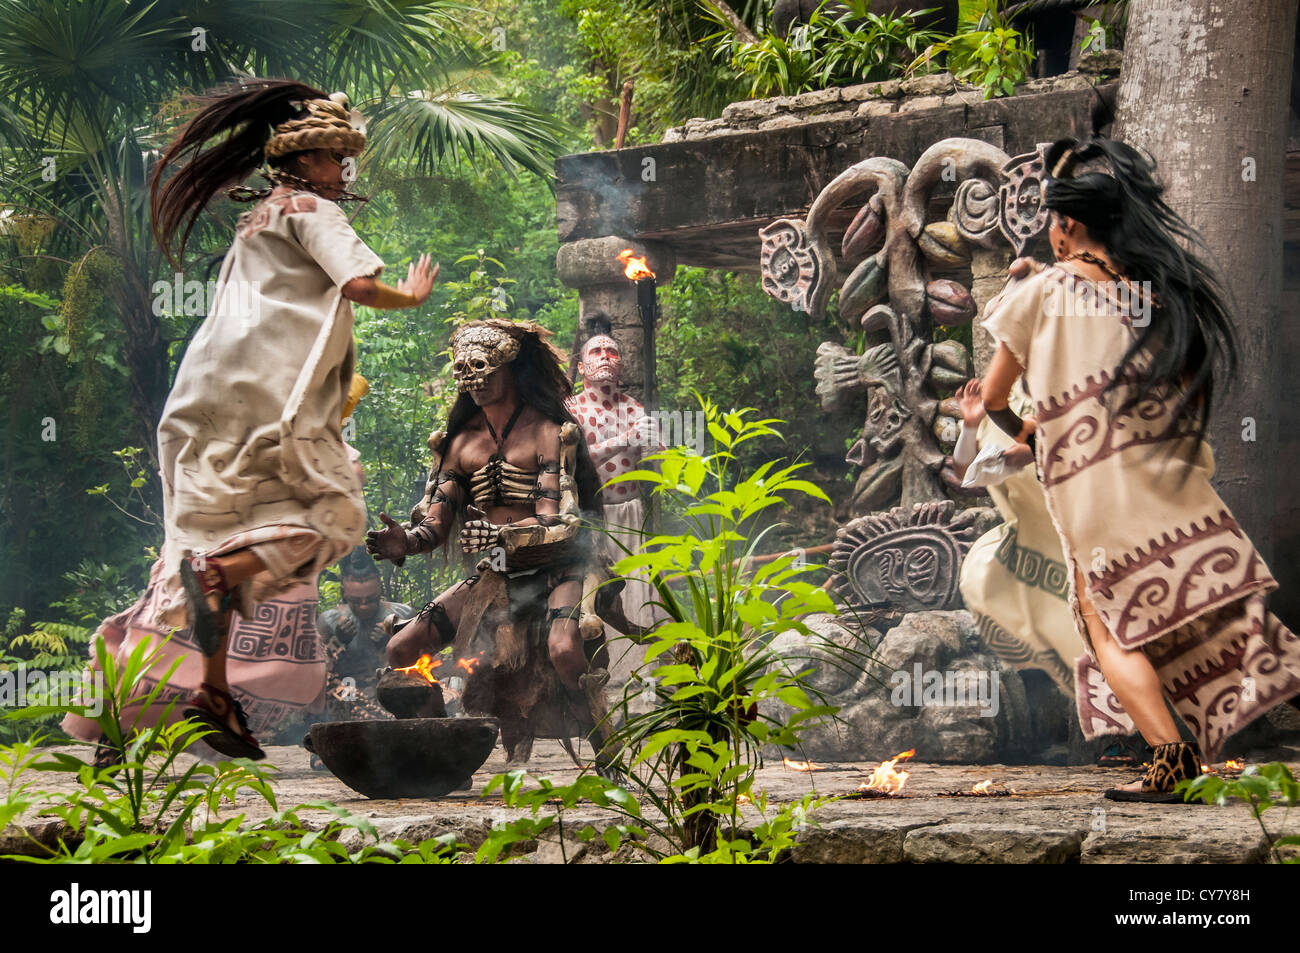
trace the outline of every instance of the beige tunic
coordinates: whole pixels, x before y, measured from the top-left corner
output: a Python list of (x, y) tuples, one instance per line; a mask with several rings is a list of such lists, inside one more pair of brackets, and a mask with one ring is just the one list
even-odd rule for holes
[(260, 602), (294, 586), (337, 560), (362, 538), (366, 520), (361, 488), (342, 441), (340, 415), (354, 366), (353, 311), (339, 289), (353, 278), (380, 274), (384, 264), (356, 235), (340, 207), (311, 193), (279, 190), (240, 218), (236, 239), (223, 263), (211, 310), (190, 344), (159, 423), (158, 438), (166, 522), (159, 623), (183, 626), (187, 612), (176, 569), (184, 553), (217, 555), (250, 545), (267, 561), (268, 571), (256, 576), (244, 601)]
[[(1092, 652), (1074, 588), (1075, 566), (1080, 568), (1099, 617), (1123, 649), (1142, 649), (1153, 662), (1168, 698), (1195, 734), (1205, 758), (1213, 759), (1224, 740), (1264, 712), (1300, 692), (1300, 640), (1265, 609), (1264, 595), (1278, 584), (1209, 482), (1211, 458), (1205, 446), (1194, 464), (1186, 464), (1185, 437), (1162, 437), (1173, 404), (1151, 399), (1119, 415), (1113, 412), (1125, 392), (1102, 396), (1135, 333), (1132, 318), (1088, 281), (1057, 265), (1014, 284), (990, 309), (984, 324), (996, 340), (1006, 345), (1022, 366), (1038, 423), (1037, 464), (1048, 507), (1068, 565), (1069, 601), (1079, 636)], [(1132, 723), (1107, 687), (1093, 656), (1081, 658), (1076, 670), (1076, 700), (1085, 737), (1132, 731)]]
[[(1068, 604), (1067, 570), (1062, 558), (1060, 539), (1047, 511), (1043, 490), (1033, 466), (1025, 466), (986, 488), (1004, 521), (983, 535), (972, 546), (961, 564), (960, 588), (966, 607), (973, 613), (982, 636), (996, 655), (1015, 670), (1035, 668), (1045, 671), (1068, 697), (1074, 694), (1073, 664), (1083, 650)], [(980, 424), (977, 436), (979, 446), (1010, 447), (1014, 441), (986, 417)], [(1016, 388), (1012, 395), (1011, 407), (1021, 415), (1033, 412)]]

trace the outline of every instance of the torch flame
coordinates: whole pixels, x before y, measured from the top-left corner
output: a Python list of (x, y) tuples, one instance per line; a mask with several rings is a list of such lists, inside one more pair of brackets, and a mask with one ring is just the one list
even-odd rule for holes
[(978, 794), (989, 794), (992, 790), (992, 783), (990, 778), (976, 784), (971, 788), (971, 793)]
[(792, 760), (787, 757), (783, 757), (783, 765), (788, 769), (796, 771), (807, 772), (821, 770), (819, 766), (811, 762), (796, 760)]
[(398, 672), (419, 675), (431, 684), (438, 684), (432, 673), (433, 670), (441, 665), (441, 660), (435, 660), (430, 654), (424, 654), (413, 665), (395, 669)]
[(876, 790), (894, 794), (900, 793), (908, 778), (910, 773), (906, 771), (896, 771), (895, 766), (898, 761), (914, 756), (916, 749), (911, 749), (897, 755), (893, 759), (882, 762), (874, 771), (872, 777), (866, 782), (859, 786), (859, 790)]
[(649, 269), (647, 259), (643, 256), (635, 256), (631, 247), (620, 252), (617, 257), (619, 261), (623, 263), (626, 277), (633, 281), (644, 278), (656, 278), (655, 273)]

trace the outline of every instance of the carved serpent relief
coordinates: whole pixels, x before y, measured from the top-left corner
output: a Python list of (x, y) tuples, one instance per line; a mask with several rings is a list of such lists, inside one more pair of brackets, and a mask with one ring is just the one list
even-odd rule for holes
[[(933, 341), (936, 326), (957, 327), (970, 323), (978, 310), (968, 286), (972, 247), (992, 248), (1005, 240), (1019, 253), (1047, 222), (1041, 200), (1043, 165), (1041, 150), (1013, 158), (985, 141), (952, 137), (936, 143), (924, 152), (912, 169), (889, 157), (865, 158), (840, 174), (814, 199), (806, 219), (782, 218), (762, 229), (762, 286), (772, 297), (815, 315), (821, 315), (838, 284), (840, 313), (850, 332), (863, 338), (860, 348), (825, 341), (818, 349), (814, 370), (822, 406), (831, 411), (865, 406), (865, 424), (845, 459), (861, 468), (850, 509), (855, 514), (949, 498), (958, 492), (941, 474), (960, 425), (955, 401), (942, 399), (973, 374), (968, 348), (954, 340)], [(831, 214), (850, 201), (864, 202), (843, 236), (838, 262), (827, 233)], [(932, 194), (943, 182), (957, 183), (945, 220), (925, 222)]]

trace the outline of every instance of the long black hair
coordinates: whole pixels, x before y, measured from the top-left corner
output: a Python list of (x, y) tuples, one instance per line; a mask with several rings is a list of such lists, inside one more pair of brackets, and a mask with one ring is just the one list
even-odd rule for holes
[[(297, 81), (282, 79), (253, 79), (214, 89), (191, 100), (198, 108), (156, 164), (149, 184), (153, 234), (164, 255), (177, 267), (193, 227), (209, 201), (221, 188), (239, 183), (264, 162), (263, 148), (272, 134), (273, 127), (305, 114), (305, 108), (294, 104), (311, 99), (328, 98), (328, 93)], [(296, 157), (296, 153), (277, 158), (270, 164), (281, 167)], [(175, 174), (164, 180), (166, 169), (189, 158)], [(203, 149), (209, 140), (223, 136), (216, 145)], [(171, 247), (178, 231), (180, 235), (179, 248)]]
[[(1090, 237), (1101, 243), (1124, 277), (1138, 283), (1150, 308), (1150, 319), (1127, 350), (1106, 391), (1125, 385), (1133, 387), (1117, 412), (1123, 413), (1151, 397), (1176, 401), (1167, 434), (1189, 433), (1195, 437), (1190, 449), (1194, 457), (1208, 426), (1218, 373), (1231, 377), (1237, 368), (1238, 348), (1222, 282), (1205, 257), (1209, 254), (1200, 235), (1161, 199), (1165, 188), (1155, 180), (1155, 162), (1125, 143), (1097, 136), (1081, 144), (1070, 138), (1056, 141), (1045, 155), (1050, 176), (1043, 196), (1047, 208), (1083, 223)], [(1092, 163), (1095, 170), (1074, 175), (1072, 170)]]
[[(517, 395), (520, 402), (533, 408), (546, 418), (558, 424), (571, 423), (579, 427), (575, 461), (575, 478), (581, 510), (588, 514), (598, 514), (601, 503), (600, 482), (579, 423), (564, 404), (571, 391), (571, 385), (554, 351), (537, 332), (525, 331), (518, 335), (521, 347), (515, 358), (507, 365), (514, 375)], [(446, 446), (450, 446), (453, 439), (481, 410), (468, 393), (462, 392), (452, 406), (446, 428)]]

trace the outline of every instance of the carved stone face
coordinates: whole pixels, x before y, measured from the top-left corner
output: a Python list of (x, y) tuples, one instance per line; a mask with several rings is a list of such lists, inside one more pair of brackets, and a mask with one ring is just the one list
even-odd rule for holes
[(863, 431), (863, 435), (877, 455), (887, 457), (897, 453), (903, 443), (902, 430), (911, 415), (906, 406), (897, 396), (889, 393), (885, 387), (873, 388), (869, 404), (867, 420)]
[(1042, 150), (1013, 158), (1003, 169), (1005, 180), (999, 190), (999, 227), (1018, 255), (1022, 253), (1028, 241), (1047, 226), (1047, 211), (1043, 203), (1043, 195), (1045, 171)]
[(579, 370), (585, 382), (589, 383), (606, 382), (617, 384), (621, 381), (624, 367), (618, 343), (611, 337), (606, 335), (595, 335), (584, 344)]
[(476, 396), (488, 387), (489, 378), (494, 372), (517, 356), (519, 349), (519, 341), (499, 328), (482, 325), (470, 325), (460, 329), (454, 334), (451, 342), (453, 357), (452, 372), (460, 391)]

